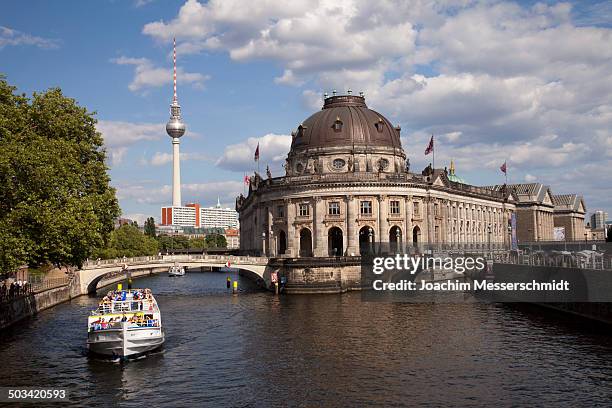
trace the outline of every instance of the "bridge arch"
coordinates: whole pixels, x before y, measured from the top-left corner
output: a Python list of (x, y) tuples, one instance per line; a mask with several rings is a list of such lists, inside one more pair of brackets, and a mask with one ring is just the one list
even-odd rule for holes
[[(210, 267), (225, 267), (229, 261), (231, 267), (239, 269), (241, 274), (257, 282), (267, 284), (270, 279), (269, 273), (265, 274), (269, 259), (262, 257), (223, 256), (219, 255), (185, 255), (185, 256), (142, 258), (135, 258), (125, 262), (133, 278), (167, 271), (169, 267), (176, 263), (189, 268)], [(86, 265), (78, 271), (80, 290), (82, 294), (95, 293), (99, 282), (108, 277), (117, 276), (117, 281), (125, 279), (126, 273), (121, 271), (124, 262), (111, 262), (102, 265), (94, 264)]]

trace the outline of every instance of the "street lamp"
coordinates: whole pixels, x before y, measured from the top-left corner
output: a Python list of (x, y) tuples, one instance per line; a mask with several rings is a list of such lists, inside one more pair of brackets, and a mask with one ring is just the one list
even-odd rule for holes
[(266, 247), (265, 243), (266, 237), (266, 231), (262, 232), (262, 255), (266, 256)]
[(395, 249), (396, 253), (399, 252), (400, 246), (401, 246), (400, 241), (400, 229), (398, 228), (396, 228), (396, 238)]
[(369, 227), (368, 232), (368, 241), (370, 244), (370, 253), (373, 253), (373, 228)]
[(488, 224), (487, 228), (488, 234), (488, 247), (490, 254), (491, 252), (491, 232), (492, 234), (491, 224)]

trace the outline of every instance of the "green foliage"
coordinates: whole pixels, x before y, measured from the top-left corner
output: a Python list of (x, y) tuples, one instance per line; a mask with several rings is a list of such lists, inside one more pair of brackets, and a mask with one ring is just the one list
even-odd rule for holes
[(189, 249), (189, 237), (179, 235), (175, 236), (164, 235), (160, 235), (158, 238), (159, 245), (161, 250), (165, 252), (172, 252), (173, 250), (184, 249)]
[(113, 228), (113, 221), (120, 213), (114, 189), (110, 188), (102, 137), (95, 129), (96, 119), (85, 108), (79, 107), (73, 99), (65, 97), (59, 89), (51, 89), (41, 94), (35, 93), (31, 99), (14, 94), (15, 88), (9, 85), (4, 78), (0, 76), (0, 270), (9, 271), (23, 264), (34, 266), (46, 264), (81, 266), (84, 260), (91, 256), (94, 248), (104, 246)]
[(192, 249), (205, 249), (207, 248), (207, 244), (204, 238), (193, 238), (189, 239), (189, 247)]
[(156, 237), (156, 230), (155, 221), (153, 217), (149, 217), (145, 222), (144, 227), (144, 234), (148, 236), (154, 238)]
[(100, 258), (105, 259), (126, 257), (147, 256), (157, 255), (159, 251), (159, 246), (158, 241), (142, 233), (136, 226), (127, 224), (117, 229), (112, 232), (108, 245), (106, 247), (99, 250), (94, 254), (94, 258)]
[(225, 237), (221, 234), (215, 234), (217, 233), (213, 234), (209, 234), (207, 235), (205, 240), (208, 248), (226, 248), (227, 246), (227, 242)]

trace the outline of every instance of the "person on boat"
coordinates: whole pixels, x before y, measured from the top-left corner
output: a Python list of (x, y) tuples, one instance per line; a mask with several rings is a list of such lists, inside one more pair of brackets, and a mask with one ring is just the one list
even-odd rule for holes
[(121, 318), (121, 322), (126, 322), (127, 320), (127, 318), (124, 312), (122, 319)]

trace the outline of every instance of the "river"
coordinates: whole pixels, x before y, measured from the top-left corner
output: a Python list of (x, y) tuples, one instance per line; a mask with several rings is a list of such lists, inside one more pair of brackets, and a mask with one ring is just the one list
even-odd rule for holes
[(498, 304), (402, 304), (362, 302), (360, 294), (278, 297), (255, 289), (248, 281), (238, 277), (242, 293), (233, 297), (225, 288), (226, 273), (189, 273), (180, 279), (160, 275), (136, 280), (136, 286), (152, 288), (160, 306), (167, 337), (163, 350), (134, 361), (119, 364), (86, 356), (86, 317), (99, 298), (83, 296), (45, 311), (4, 331), (0, 336), (1, 386), (31, 386), (66, 387), (73, 405), (141, 407), (146, 406), (359, 406), (366, 405), (391, 406), (606, 406), (612, 399), (612, 343), (610, 333), (586, 324), (578, 324), (543, 309), (520, 309)]

